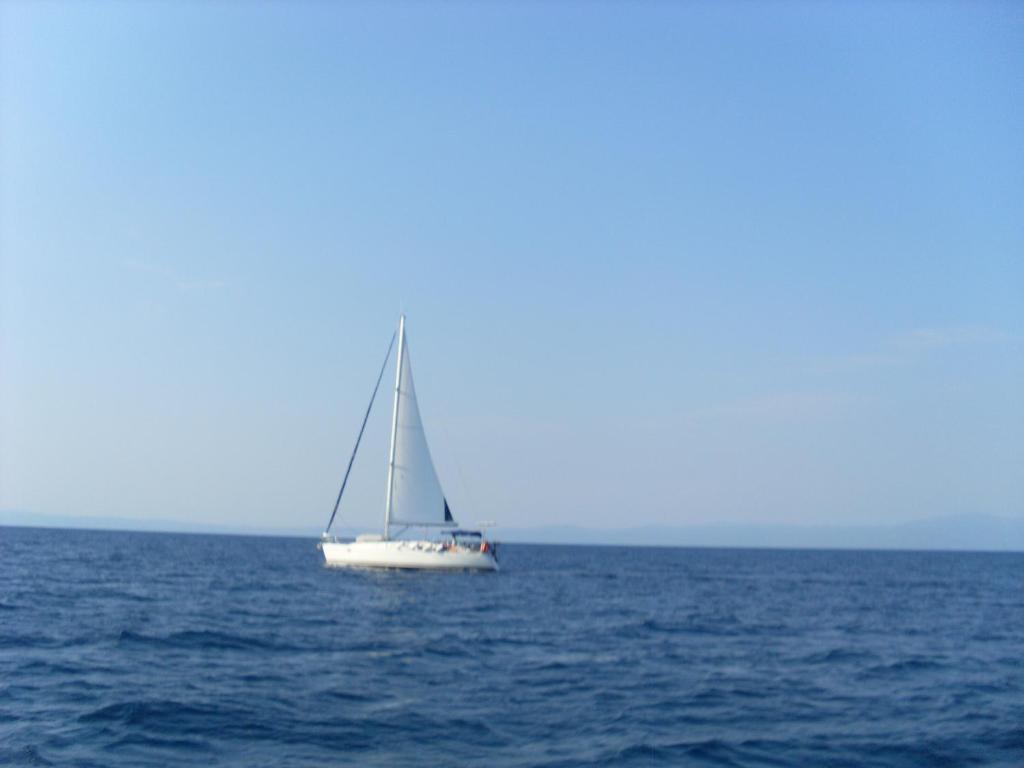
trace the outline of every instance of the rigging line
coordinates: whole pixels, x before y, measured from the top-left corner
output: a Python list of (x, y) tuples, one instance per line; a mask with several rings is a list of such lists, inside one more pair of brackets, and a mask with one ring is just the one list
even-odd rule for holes
[(334, 520), (353, 465), (356, 454), (368, 420), (369, 416), (393, 347), (397, 334), (397, 330), (392, 336), (386, 355), (379, 374), (368, 406), (353, 449), (334, 508), (325, 532), (329, 532)]

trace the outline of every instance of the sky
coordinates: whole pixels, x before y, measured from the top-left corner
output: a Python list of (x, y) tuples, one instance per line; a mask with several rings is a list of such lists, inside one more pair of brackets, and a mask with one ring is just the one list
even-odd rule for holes
[[(323, 529), (389, 339), (404, 310), (420, 408), (440, 476), (457, 519), (506, 525), (892, 524), (943, 515), (1024, 515), (1024, 6), (1016, 3), (42, 3), (0, 3), (0, 512), (175, 521), (180, 525)], [(340, 513), (344, 525), (376, 528), (382, 520), (391, 381), (375, 407)]]

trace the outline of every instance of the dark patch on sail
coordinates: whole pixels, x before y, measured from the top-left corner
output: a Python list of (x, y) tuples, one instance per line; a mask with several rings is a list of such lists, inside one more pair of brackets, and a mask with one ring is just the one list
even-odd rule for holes
[(448, 503), (446, 499), (444, 499), (444, 522), (454, 522)]

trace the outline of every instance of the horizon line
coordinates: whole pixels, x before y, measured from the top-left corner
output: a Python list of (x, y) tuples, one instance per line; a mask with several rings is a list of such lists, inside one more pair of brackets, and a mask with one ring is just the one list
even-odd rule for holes
[[(593, 547), (618, 548), (749, 550), (848, 552), (906, 552), (1001, 554), (1024, 554), (1024, 545), (1000, 548), (992, 547), (920, 546), (845, 546), (814, 544), (773, 544), (673, 543), (647, 542), (612, 543), (597, 541), (535, 541), (523, 540), (503, 541), (496, 538), (496, 543), (504, 545)], [(93, 533), (113, 533), (169, 535), (274, 538), (319, 541), (319, 535), (290, 532), (219, 530), (197, 530), (191, 529), (169, 530), (157, 528), (125, 528), (98, 526), (74, 526), (0, 522), (0, 528), (12, 528), (45, 531), (79, 531)], [(1024, 523), (1024, 519), (997, 518)], [(532, 530), (521, 527), (521, 531)], [(621, 530), (639, 530), (634, 528)]]

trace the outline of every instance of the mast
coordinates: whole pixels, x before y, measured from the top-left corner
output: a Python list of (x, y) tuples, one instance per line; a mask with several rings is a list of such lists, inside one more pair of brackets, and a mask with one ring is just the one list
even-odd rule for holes
[(388, 540), (393, 497), (393, 484), (400, 392), (400, 388), (403, 369), (404, 346), (405, 342), (404, 331), (405, 315), (401, 314), (398, 332), (398, 344), (395, 389), (388, 469), (388, 474), (384, 528), (384, 539)]

